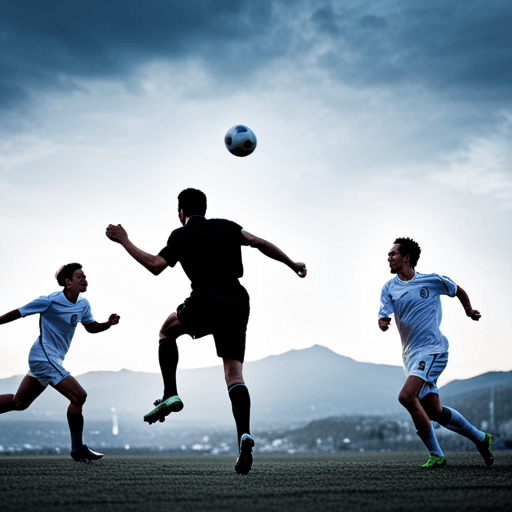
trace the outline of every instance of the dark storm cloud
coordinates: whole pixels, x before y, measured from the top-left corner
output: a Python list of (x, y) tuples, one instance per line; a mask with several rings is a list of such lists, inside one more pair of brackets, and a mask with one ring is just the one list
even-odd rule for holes
[(141, 63), (158, 57), (171, 58), (202, 56), (217, 53), (216, 61), (223, 60), (223, 51), (243, 42), (249, 32), (253, 38), (264, 30), (270, 14), (270, 1), (252, 1), (189, 0), (185, 1), (151, 0), (144, 2), (137, 0), (90, 0), (83, 2), (60, 0), (8, 0), (0, 3), (0, 105), (5, 107), (23, 98), (30, 90), (62, 85), (62, 76), (81, 77), (107, 77), (122, 74)]
[(456, 90), (467, 99), (479, 98), (484, 101), (509, 102), (512, 85), (511, 44), (512, 6), (509, 0), (453, 0), (405, 1), (388, 3), (384, 0), (378, 2), (285, 0), (189, 0), (185, 1), (161, 0), (91, 0), (84, 2), (57, 0), (4, 0), (0, 5), (0, 106), (4, 108), (15, 105), (33, 90), (73, 86), (62, 77), (102, 77), (123, 76), (142, 63), (158, 58), (177, 59), (187, 57), (199, 58), (219, 77), (243, 77), (275, 58), (283, 58), (300, 63), (304, 56), (315, 56), (317, 63), (345, 82), (364, 86), (386, 84), (419, 83), (440, 91)]
[(400, 10), (370, 14), (361, 6), (344, 9), (340, 3), (332, 3), (319, 8), (310, 18), (331, 45), (331, 49), (320, 58), (322, 65), (331, 69), (345, 81), (361, 85), (389, 83), (421, 83), (438, 90), (448, 90), (453, 87), (466, 98), (502, 101), (510, 102), (512, 86), (512, 5), (508, 0), (493, 0), (486, 2), (471, 0), (430, 0), (426, 2), (398, 2)]

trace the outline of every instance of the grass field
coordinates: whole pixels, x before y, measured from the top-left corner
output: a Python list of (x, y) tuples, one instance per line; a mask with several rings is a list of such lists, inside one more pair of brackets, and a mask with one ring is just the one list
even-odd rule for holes
[(92, 464), (76, 463), (64, 456), (0, 456), (0, 507), (2, 511), (143, 511), (274, 511), (328, 511), (332, 510), (365, 511), (369, 510), (390, 511), (432, 510), (441, 511), (510, 511), (512, 500), (512, 452), (496, 453), (496, 463), (488, 469), (478, 454), (460, 453), (448, 454), (448, 467), (429, 470), (418, 467), (426, 460), (425, 453), (374, 453), (352, 454), (260, 456), (256, 458), (251, 473), (245, 476), (235, 474), (233, 457), (157, 457), (111, 456)]

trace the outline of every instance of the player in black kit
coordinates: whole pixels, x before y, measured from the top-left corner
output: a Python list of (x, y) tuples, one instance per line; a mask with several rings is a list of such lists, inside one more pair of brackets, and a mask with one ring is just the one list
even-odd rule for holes
[(159, 360), (164, 382), (164, 398), (155, 402), (156, 408), (144, 416), (144, 420), (151, 424), (165, 419), (171, 412), (179, 412), (184, 406), (177, 393), (176, 372), (179, 357), (176, 339), (183, 334), (199, 338), (213, 333), (218, 357), (223, 359), (225, 377), (237, 429), (239, 452), (235, 467), (237, 473), (246, 474), (251, 470), (254, 440), (250, 434), (250, 396), (244, 381), (242, 371), (245, 349), (246, 329), (249, 316), (249, 296), (239, 281), (243, 274), (241, 246), (250, 246), (258, 249), (267, 256), (288, 265), (299, 277), (305, 277), (307, 272), (305, 264), (293, 261), (274, 245), (245, 231), (240, 225), (226, 219), (206, 219), (206, 195), (199, 190), (189, 188), (181, 192), (178, 197), (179, 218), (183, 226), (172, 232), (165, 246), (157, 256), (146, 253), (134, 245), (121, 225), (109, 225), (106, 232), (108, 238), (121, 244), (132, 257), (156, 276), (168, 266), (173, 267), (179, 262), (191, 282), (192, 291), (190, 295), (164, 323), (160, 331)]

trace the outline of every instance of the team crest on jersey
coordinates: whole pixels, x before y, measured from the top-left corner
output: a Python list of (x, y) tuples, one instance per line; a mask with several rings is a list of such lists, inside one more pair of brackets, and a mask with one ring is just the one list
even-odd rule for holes
[(73, 326), (76, 326), (77, 322), (77, 315), (75, 314), (73, 314), (70, 320), (70, 324)]
[(423, 371), (425, 370), (426, 363), (424, 361), (420, 361), (419, 365), (418, 366), (418, 370)]
[(423, 287), (420, 292), (420, 296), (425, 299), (428, 298), (429, 294), (429, 289), (427, 287)]

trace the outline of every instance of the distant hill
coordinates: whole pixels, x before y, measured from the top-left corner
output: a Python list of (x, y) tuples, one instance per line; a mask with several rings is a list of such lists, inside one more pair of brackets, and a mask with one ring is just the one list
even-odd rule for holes
[(497, 386), (512, 386), (512, 371), (507, 372), (489, 372), (469, 379), (461, 380), (455, 380), (442, 387), (442, 397), (448, 397), (466, 394), (472, 392)]
[[(254, 425), (291, 425), (333, 415), (367, 414), (372, 415), (402, 414), (403, 410), (395, 398), (404, 379), (401, 367), (357, 362), (349, 358), (341, 356), (322, 346), (316, 345), (308, 349), (291, 351), (277, 356), (271, 356), (256, 362), (249, 362), (244, 365), (244, 375), (251, 393), (252, 407), (252, 421)], [(85, 409), (86, 420), (110, 420), (115, 407), (119, 419), (140, 421), (144, 413), (150, 410), (155, 399), (162, 396), (162, 379), (160, 374), (136, 372), (124, 370), (117, 372), (92, 372), (77, 377), (88, 393)], [(191, 425), (207, 421), (213, 426), (231, 426), (233, 421), (230, 402), (227, 394), (222, 366), (190, 370), (178, 370), (179, 393), (185, 404), (184, 410), (173, 417), (174, 424)], [(28, 410), (0, 416), (2, 422), (9, 419), (24, 420), (44, 419), (53, 420), (65, 417), (66, 399), (53, 390), (48, 388)], [(0, 380), (0, 394), (15, 392), (21, 380), (21, 376)]]
[[(299, 426), (320, 418), (350, 416), (395, 416), (407, 418), (407, 413), (398, 402), (397, 395), (404, 381), (402, 367), (358, 362), (337, 354), (322, 346), (316, 345), (308, 349), (294, 350), (244, 365), (244, 375), (250, 391), (252, 404), (251, 419), (255, 428), (274, 428)], [(162, 396), (162, 380), (161, 375), (123, 370), (118, 372), (92, 372), (77, 377), (89, 394), (84, 408), (86, 421), (111, 421), (114, 413), (120, 422), (138, 422), (142, 424), (142, 416), (150, 410), (155, 399)], [(172, 428), (180, 429), (207, 424), (212, 428), (233, 427), (230, 401), (227, 395), (222, 366), (190, 370), (178, 370), (179, 393), (185, 404), (184, 410), (172, 417)], [(14, 412), (0, 416), (0, 421), (23, 420), (64, 420), (68, 401), (52, 389), (47, 389), (26, 412)], [(491, 383), (503, 378), (502, 374), (494, 373), (449, 384), (443, 388), (443, 396), (455, 396), (450, 390), (460, 393), (483, 388)], [(22, 376), (0, 380), (0, 394), (15, 393)]]

